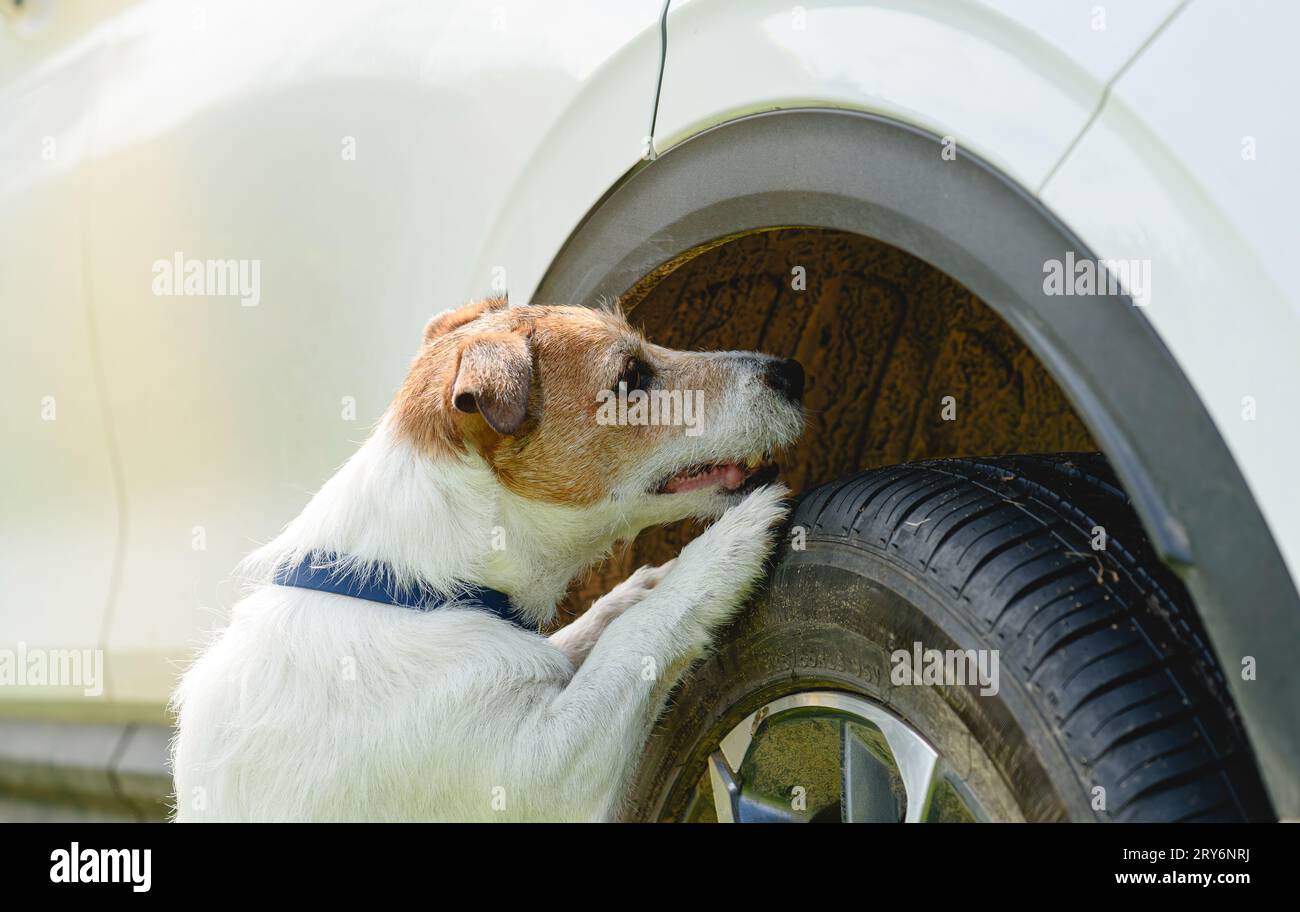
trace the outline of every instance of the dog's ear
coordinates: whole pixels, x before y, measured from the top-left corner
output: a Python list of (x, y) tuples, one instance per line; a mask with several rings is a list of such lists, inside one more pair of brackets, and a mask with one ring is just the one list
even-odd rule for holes
[(474, 336), (467, 339), (460, 350), (459, 363), (451, 397), (454, 408), (463, 413), (479, 413), (493, 430), (502, 435), (513, 434), (520, 427), (526, 415), (533, 371), (530, 337), (516, 332), (494, 332)]
[(509, 301), (504, 297), (495, 297), (470, 302), (457, 308), (442, 313), (429, 320), (424, 330), (423, 337), (424, 344), (428, 344), (438, 338), (456, 329), (477, 319), (484, 314), (506, 308)]

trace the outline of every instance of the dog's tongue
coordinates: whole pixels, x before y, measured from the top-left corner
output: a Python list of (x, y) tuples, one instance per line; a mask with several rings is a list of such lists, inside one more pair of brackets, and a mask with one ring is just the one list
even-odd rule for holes
[(665, 493), (679, 493), (719, 485), (728, 490), (734, 490), (743, 484), (749, 474), (739, 463), (727, 463), (716, 466), (694, 475), (679, 475), (671, 479), (664, 487)]

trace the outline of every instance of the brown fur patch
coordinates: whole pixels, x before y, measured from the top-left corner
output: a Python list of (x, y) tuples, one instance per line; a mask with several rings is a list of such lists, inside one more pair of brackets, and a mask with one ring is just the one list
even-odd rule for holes
[(464, 452), (464, 437), (450, 399), (459, 364), (459, 344), (450, 340), (450, 334), (488, 313), (506, 309), (507, 303), (503, 297), (472, 302), (434, 317), (425, 327), (422, 346), (412, 363), (393, 403), (393, 413), (398, 429), (429, 455), (436, 458), (446, 458)]
[[(618, 313), (575, 307), (532, 306), (511, 308), (480, 301), (430, 321), (423, 346), (393, 404), (398, 429), (434, 459), (462, 453), (467, 445), (482, 455), (505, 486), (524, 497), (549, 502), (588, 506), (608, 496), (611, 485), (655, 446), (662, 434), (681, 433), (680, 427), (599, 424), (596, 419), (601, 391), (613, 388), (630, 355), (644, 360), (653, 370), (658, 388), (719, 392), (725, 377), (708, 358), (648, 344)], [(454, 400), (466, 353), (471, 352), (473, 381), (497, 389), (517, 389), (521, 374), (517, 361), (525, 338), (533, 362), (524, 413), (493, 425), (483, 414), (458, 411)]]
[(523, 422), (527, 409), (532, 379), (532, 354), (528, 339), (531, 333), (507, 332), (493, 332), (474, 336), (462, 345), (459, 355), (459, 363), (452, 391), (452, 406), (461, 413), (479, 413), (492, 429), (500, 434), (514, 434)]

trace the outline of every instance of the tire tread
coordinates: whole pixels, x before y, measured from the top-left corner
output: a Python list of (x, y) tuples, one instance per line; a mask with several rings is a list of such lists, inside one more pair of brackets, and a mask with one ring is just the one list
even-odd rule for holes
[[(792, 522), (806, 526), (810, 537), (832, 538), (885, 554), (906, 564), (947, 591), (984, 639), (1001, 650), (1003, 666), (1017, 669), (1086, 788), (1104, 787), (1109, 800), (1097, 817), (1112, 820), (1249, 819), (1267, 816), (1267, 803), (1223, 678), (1182, 582), (1157, 559), (1118, 481), (1100, 453), (935, 460), (875, 470), (819, 488), (799, 503)], [(1090, 544), (1097, 526), (1105, 530), (1106, 549), (1094, 551)]]

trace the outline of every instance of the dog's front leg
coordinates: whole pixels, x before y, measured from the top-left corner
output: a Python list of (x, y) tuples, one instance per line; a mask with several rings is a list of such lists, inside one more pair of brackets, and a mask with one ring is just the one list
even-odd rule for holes
[(641, 602), (649, 592), (653, 590), (676, 562), (671, 560), (660, 566), (644, 565), (601, 598), (595, 601), (587, 611), (571, 623), (549, 637), (550, 643), (567, 655), (576, 669), (580, 667), (608, 625), (631, 607)]
[(640, 601), (610, 623), (570, 682), (538, 715), (536, 727), (520, 734), (531, 742), (532, 773), (545, 779), (572, 816), (603, 818), (614, 814), (650, 730), (676, 677), (709, 647), (713, 632), (735, 614), (763, 573), (764, 562), (773, 545), (773, 528), (787, 512), (780, 499), (788, 492), (781, 485), (759, 489), (731, 510), (684, 549), (669, 572)]

